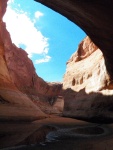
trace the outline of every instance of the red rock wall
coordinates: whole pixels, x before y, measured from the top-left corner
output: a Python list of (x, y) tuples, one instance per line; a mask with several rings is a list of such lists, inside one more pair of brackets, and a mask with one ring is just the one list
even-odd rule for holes
[[(7, 0), (1, 0), (0, 3), (0, 65), (0, 119), (14, 119), (33, 120), (37, 118), (45, 117), (45, 116), (36, 105), (39, 105), (40, 105), (40, 100), (43, 102), (50, 100), (50, 101), (57, 96), (62, 94), (62, 85), (58, 83), (47, 83), (42, 79), (36, 75), (34, 66), (31, 60), (27, 58), (27, 53), (21, 49), (18, 49), (11, 41), (10, 36), (6, 29), (5, 25), (2, 21), (2, 17), (4, 13), (6, 8), (6, 4)], [(77, 53), (73, 54), (71, 58), (67, 63), (67, 69), (65, 74), (63, 83), (64, 95), (64, 115), (69, 117), (73, 117), (93, 120), (98, 120), (103, 121), (104, 119), (109, 121), (113, 121), (113, 114), (112, 116), (113, 108), (113, 85), (111, 79), (113, 78), (108, 73), (105, 64), (105, 60), (102, 53), (98, 47), (87, 37), (80, 43)], [(100, 42), (101, 37), (98, 39), (93, 33), (92, 39), (97, 43), (103, 48), (103, 41), (101, 46)], [(92, 36), (90, 25), (83, 29), (86, 29)], [(49, 109), (46, 104), (42, 110)], [(78, 21), (82, 21), (83, 18), (79, 17)], [(86, 4), (84, 4), (82, 11), (84, 11)], [(35, 101), (35, 106), (31, 100)], [(86, 15), (85, 19), (88, 19), (88, 16)], [(68, 17), (72, 16), (71, 12)], [(71, 11), (72, 7), (68, 7)], [(93, 11), (91, 8), (87, 10)], [(94, 32), (98, 35), (97, 33), (102, 33), (100, 32)], [(112, 61), (108, 61), (109, 65)], [(44, 102), (40, 107), (43, 107)], [(62, 1), (62, 8), (64, 4)], [(105, 43), (105, 47), (107, 47), (106, 42)], [(78, 5), (79, 8), (82, 5)], [(75, 11), (77, 9), (73, 7)], [(112, 55), (109, 55), (111, 59)], [(36, 103), (37, 99), (39, 103)], [(73, 21), (76, 22), (75, 18)], [(68, 6), (66, 2), (66, 7)], [(84, 16), (82, 12), (82, 17)], [(107, 57), (107, 53), (105, 53)]]
[(40, 107), (36, 105), (31, 101), (34, 100), (44, 100), (42, 101), (48, 100), (48, 98), (54, 97), (58, 95), (61, 91), (62, 85), (58, 83), (53, 84), (49, 84), (47, 83), (36, 74), (35, 69), (31, 60), (27, 57), (27, 53), (23, 50), (19, 48), (18, 48), (13, 44), (12, 43), (10, 36), (7, 30), (6, 31), (6, 26), (4, 22), (2, 22), (2, 18), (6, 10), (7, 2), (7, 0), (1, 0), (0, 3), (0, 119), (5, 120), (30, 120), (39, 119), (47, 116), (38, 108)]
[(109, 74), (107, 72), (105, 64), (105, 61), (102, 53), (98, 47), (94, 45), (92, 41), (87, 36), (80, 44), (77, 51), (71, 57), (67, 64), (66, 72), (64, 76), (63, 83), (63, 89), (65, 90), (64, 99), (64, 115), (67, 116), (73, 117), (84, 118), (89, 119), (96, 118), (96, 120), (106, 118), (112, 119), (113, 103), (112, 98), (113, 100), (113, 92), (112, 83), (110, 80)]
[(45, 82), (45, 81), (36, 74), (35, 69), (32, 62), (28, 57), (28, 54), (23, 50), (24, 49), (18, 48), (13, 44), (12, 43), (10, 36), (6, 29), (5, 24), (6, 23), (2, 23), (2, 40), (4, 44), (4, 56), (6, 63), (10, 76), (10, 77), (12, 81), (19, 90), (29, 95), (29, 94), (34, 95), (38, 95), (38, 93), (47, 96), (55, 96), (59, 95), (61, 91), (62, 85), (61, 83), (53, 83), (55, 84)]
[(10, 77), (6, 63), (5, 56), (5, 52), (4, 43), (2, 39), (4, 32), (3, 33), (4, 27), (4, 23), (2, 22), (2, 18), (5, 12), (7, 3), (7, 0), (1, 0), (0, 3), (0, 87), (3, 88), (8, 87), (6, 88), (10, 87), (8, 88), (14, 88), (14, 89), (16, 88), (13, 84)]

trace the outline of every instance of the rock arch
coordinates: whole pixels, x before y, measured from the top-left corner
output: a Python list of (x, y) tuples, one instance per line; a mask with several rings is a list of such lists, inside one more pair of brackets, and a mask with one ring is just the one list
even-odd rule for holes
[(112, 31), (113, 25), (113, 0), (102, 0), (104, 1), (95, 0), (89, 1), (91, 0), (64, 0), (66, 1), (60, 0), (53, 0), (55, 1), (49, 0), (34, 0), (38, 2), (39, 2), (56, 11), (66, 17), (70, 20), (75, 23), (85, 31), (86, 33), (92, 40), (102, 51), (104, 55), (106, 63), (106, 67), (112, 79), (113, 77), (113, 58), (112, 60), (113, 52), (113, 29)]

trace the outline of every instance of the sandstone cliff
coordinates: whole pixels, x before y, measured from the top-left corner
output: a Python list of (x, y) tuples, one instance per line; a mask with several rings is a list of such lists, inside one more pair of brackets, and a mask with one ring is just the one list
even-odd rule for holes
[(64, 99), (65, 103), (64, 104), (64, 114), (65, 116), (74, 117), (93, 120), (98, 120), (103, 121), (104, 119), (105, 118), (113, 121), (113, 85), (111, 81), (110, 82), (110, 77), (106, 70), (105, 61), (102, 53), (98, 47), (91, 41), (89, 37), (86, 37), (80, 44), (77, 51), (72, 55), (70, 59), (67, 63), (66, 74), (65, 72), (63, 83), (63, 89), (65, 90)]
[[(1, 0), (0, 3), (0, 119), (4, 120), (30, 120), (39, 119), (47, 116), (40, 110), (39, 106), (36, 105), (37, 101), (41, 101), (46, 105), (49, 101), (50, 100), (57, 97), (61, 92), (62, 84), (60, 83), (49, 84), (47, 83), (36, 74), (35, 69), (31, 60), (27, 57), (27, 53), (23, 50), (19, 48), (16, 47), (12, 42), (9, 34), (7, 30), (6, 31), (6, 26), (4, 22), (2, 22), (2, 18), (6, 10), (7, 2), (7, 0)], [(55, 111), (53, 107), (49, 109), (53, 109), (53, 111)], [(55, 101), (57, 100), (56, 98)]]
[(43, 94), (41, 95), (49, 96), (53, 97), (58, 95), (61, 91), (62, 84), (60, 83), (48, 83), (46, 82), (36, 74), (34, 66), (32, 62), (28, 57), (28, 55), (23, 49), (19, 48), (17, 48), (14, 44), (13, 45), (9, 34), (6, 30), (5, 25), (4, 23), (4, 32), (2, 29), (3, 33), (3, 37), (2, 38), (5, 44), (5, 51), (4, 55), (5, 55), (6, 62), (9, 72), (10, 75), (13, 82), (18, 89), (23, 92), (27, 94), (28, 95), (38, 95), (38, 93)]
[[(93, 41), (91, 41), (87, 36), (80, 44), (78, 50), (71, 58), (67, 63), (67, 68), (63, 83), (64, 95), (64, 115), (72, 117), (94, 120), (94, 119), (103, 121), (105, 119), (109, 121), (113, 121), (113, 114), (112, 116), (113, 108), (113, 87), (112, 80), (113, 76), (112, 53), (112, 20), (113, 3), (110, 0), (109, 2), (105, 0), (99, 3), (97, 1), (93, 2), (87, 1), (88, 2), (79, 1), (67, 0), (67, 2), (59, 2), (59, 0), (55, 0), (52, 4), (50, 0), (44, 0), (40, 2), (48, 6), (62, 14), (77, 24), (86, 31)], [(63, 98), (57, 96), (62, 94), (62, 84), (58, 83), (47, 83), (42, 79), (35, 73), (35, 69), (31, 60), (27, 58), (27, 53), (21, 49), (18, 49), (11, 41), (10, 36), (6, 29), (5, 25), (6, 24), (2, 22), (2, 18), (5, 12), (7, 0), (1, 0), (0, 3), (0, 119), (27, 120), (32, 120), (42, 118), (46, 116), (42, 111), (50, 114), (53, 113), (58, 113), (62, 112), (63, 104)], [(96, 45), (92, 42), (95, 42), (101, 49), (101, 51)]]
[[(21, 120), (19, 119), (26, 120), (32, 120), (40, 118), (45, 116), (30, 100), (26, 95), (20, 92), (14, 84), (9, 73), (9, 71), (6, 62), (5, 54), (5, 50), (8, 45), (7, 46), (6, 38), (4, 34), (4, 30), (6, 31), (4, 23), (2, 22), (2, 18), (5, 12), (6, 8), (7, 0), (3, 1), (4, 0), (0, 1), (0, 119), (5, 120)], [(3, 39), (4, 36), (4, 41)], [(34, 109), (34, 113), (33, 111)]]
[[(100, 51), (96, 46), (91, 50), (87, 43), (87, 47), (85, 49), (83, 42), (80, 45), (78, 52), (72, 56), (67, 65), (67, 70), (64, 79), (63, 88), (68, 92), (65, 92), (65, 102), (64, 115), (74, 117), (93, 118), (91, 117), (100, 118), (109, 118), (113, 121), (112, 117), (113, 105), (112, 99), (113, 91), (112, 92), (113, 86), (112, 82), (113, 78), (113, 29), (112, 31), (113, 25), (113, 0), (108, 1), (108, 0), (99, 1), (97, 0), (93, 1), (87, 0), (86, 1), (82, 0), (67, 0), (63, 1), (55, 0), (54, 1), (48, 0), (35, 0), (56, 11), (64, 16), (82, 28), (95, 44), (102, 50)], [(90, 39), (89, 44), (91, 45)], [(103, 52), (102, 55), (101, 51)], [(92, 44), (94, 47), (93, 43)]]

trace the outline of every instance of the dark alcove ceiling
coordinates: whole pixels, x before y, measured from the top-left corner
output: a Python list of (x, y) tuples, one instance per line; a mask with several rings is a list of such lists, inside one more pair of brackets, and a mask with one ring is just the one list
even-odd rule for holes
[(34, 0), (38, 2), (39, 2), (52, 9), (56, 11), (64, 16), (76, 24), (83, 29), (86, 33), (92, 40), (102, 51), (104, 55), (106, 63), (106, 66), (108, 71), (111, 76), (112, 79), (113, 77), (113, 34), (113, 0), (64, 0)]

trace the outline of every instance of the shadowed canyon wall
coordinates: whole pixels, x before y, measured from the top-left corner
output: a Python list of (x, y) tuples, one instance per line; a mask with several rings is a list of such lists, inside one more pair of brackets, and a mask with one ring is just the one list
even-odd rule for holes
[[(66, 72), (64, 76), (63, 86), (64, 94), (64, 110), (63, 112), (64, 116), (74, 117), (78, 118), (94, 120), (99, 120), (104, 121), (104, 119), (109, 121), (113, 121), (113, 83), (112, 85), (113, 72), (112, 45), (113, 33), (112, 29), (113, 23), (113, 4), (112, 0), (108, 1), (107, 0), (99, 1), (68, 0), (64, 1), (54, 0), (55, 1), (45, 0), (37, 0), (67, 17), (69, 19), (74, 22), (82, 28), (90, 37), (86, 37), (80, 44), (78, 49), (76, 53), (75, 52), (67, 63), (67, 67)], [(11, 120), (31, 120), (40, 119), (46, 117), (45, 113), (53, 114), (54, 113), (56, 114), (62, 112), (63, 103), (62, 94), (62, 83), (47, 83), (36, 74), (35, 69), (31, 60), (27, 57), (27, 53), (23, 50), (15, 46), (12, 42), (9, 34), (6, 28), (5, 23), (2, 22), (2, 18), (6, 10), (7, 0), (1, 0), (0, 3), (0, 119)], [(89, 39), (91, 38), (93, 42)], [(96, 46), (97, 44), (99, 48)]]
[[(58, 94), (59, 95), (61, 95), (62, 84), (60, 83), (47, 83), (36, 74), (35, 69), (31, 60), (27, 57), (27, 53), (23, 50), (19, 48), (16, 47), (12, 42), (9, 34), (7, 30), (6, 31), (6, 26), (4, 22), (3, 23), (2, 18), (6, 10), (7, 4), (7, 0), (1, 0), (0, 3), (0, 119), (5, 120), (30, 120), (39, 119), (47, 116), (42, 112), (43, 111), (46, 110), (43, 108), (41, 112), (41, 108), (40, 106), (44, 103), (47, 108), (45, 109), (48, 109), (52, 105), (49, 104), (52, 101), (56, 103)], [(52, 106), (52, 110), (54, 113), (54, 109)], [(46, 106), (46, 102), (48, 105)], [(38, 102), (41, 101), (40, 103)]]
[(107, 122), (108, 121), (113, 121), (113, 83), (112, 85), (113, 74), (113, 29), (112, 31), (113, 25), (113, 0), (108, 0), (110, 1), (105, 0), (101, 1), (97, 0), (91, 0), (93, 1), (88, 0), (84, 1), (85, 0), (53, 0), (55, 1), (49, 0), (34, 0), (39, 2), (61, 14), (76, 24), (83, 29), (90, 38), (90, 40), (88, 37), (80, 43), (78, 50), (70, 59), (67, 63), (67, 67), (65, 75), (64, 74), (63, 89), (65, 90), (64, 95), (64, 115), (66, 116), (93, 120), (97, 120), (104, 121), (105, 118)]

